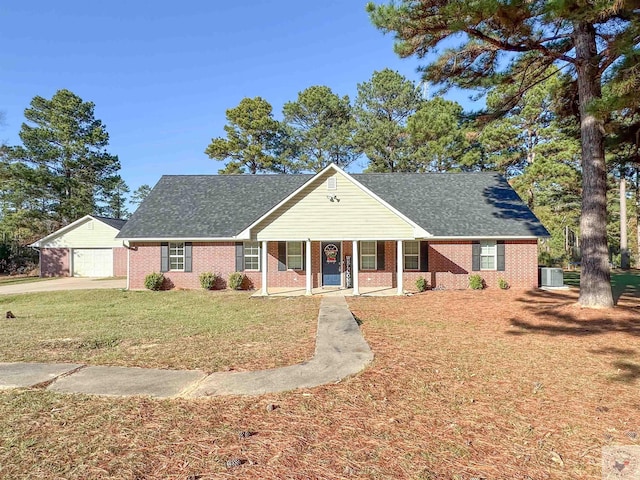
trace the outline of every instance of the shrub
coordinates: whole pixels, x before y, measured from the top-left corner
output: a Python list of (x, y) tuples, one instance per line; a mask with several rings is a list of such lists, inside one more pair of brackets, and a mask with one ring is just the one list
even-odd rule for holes
[(509, 283), (504, 278), (500, 277), (498, 280), (498, 285), (500, 289), (505, 290), (509, 288)]
[(480, 290), (484, 288), (484, 281), (480, 275), (478, 274), (474, 274), (469, 276), (469, 287), (472, 289), (476, 290)]
[(161, 289), (164, 283), (165, 278), (162, 273), (153, 272), (149, 274), (145, 277), (144, 284), (146, 288), (153, 291), (157, 291)]
[(200, 274), (199, 279), (202, 288), (206, 290), (210, 290), (214, 289), (219, 279), (218, 275), (211, 272), (204, 272)]
[(243, 273), (239, 272), (235, 272), (230, 274), (228, 281), (228, 287), (234, 290), (241, 290), (245, 281), (245, 276)]
[(422, 276), (417, 279), (415, 284), (416, 288), (419, 292), (423, 292), (427, 290), (428, 286), (429, 286), (427, 280), (423, 277)]

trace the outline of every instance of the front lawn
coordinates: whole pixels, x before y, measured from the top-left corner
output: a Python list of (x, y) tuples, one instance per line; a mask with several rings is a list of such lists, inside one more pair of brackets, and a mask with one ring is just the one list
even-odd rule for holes
[[(615, 270), (611, 272), (611, 283), (614, 300), (616, 303), (622, 294), (640, 297), (640, 271), (633, 269), (628, 271), (620, 270)], [(579, 287), (580, 283), (580, 271), (564, 271), (564, 280), (565, 284), (570, 286)]]
[(232, 292), (179, 291), (161, 292), (105, 290), (87, 290), (0, 296), (0, 314), (10, 310), (18, 317), (13, 320), (1, 319), (0, 362), (65, 362), (178, 369), (201, 369), (208, 372), (229, 369), (267, 368), (300, 362), (312, 356), (319, 299), (297, 298), (281, 302), (250, 299), (246, 293)]
[[(23, 390), (0, 392), (0, 477), (51, 479), (193, 479), (242, 478), (252, 479), (309, 478), (336, 479), (601, 479), (601, 447), (615, 445), (640, 445), (640, 346), (640, 299), (623, 295), (617, 309), (596, 311), (576, 308), (577, 292), (531, 292), (490, 290), (482, 291), (435, 291), (409, 297), (363, 298), (347, 300), (375, 354), (374, 362), (361, 374), (332, 385), (288, 393), (250, 397), (217, 397), (192, 401), (187, 400), (113, 399)], [(255, 303), (260, 307), (286, 309), (288, 300), (281, 299)], [(240, 467), (227, 468), (226, 461), (234, 457), (245, 461)], [(247, 439), (238, 435), (241, 431), (254, 432)]]
[(18, 276), (0, 275), (0, 286), (6, 285), (10, 285), (36, 282), (45, 281), (53, 279), (57, 277), (47, 277), (25, 276)]

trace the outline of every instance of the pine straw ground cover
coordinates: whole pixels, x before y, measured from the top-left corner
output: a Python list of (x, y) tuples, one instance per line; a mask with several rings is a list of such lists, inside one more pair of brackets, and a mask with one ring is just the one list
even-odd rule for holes
[[(640, 301), (623, 297), (615, 310), (592, 311), (575, 308), (576, 292), (486, 291), (432, 291), (411, 297), (348, 299), (376, 356), (373, 364), (360, 374), (337, 384), (277, 395), (211, 398), (194, 401), (181, 400), (117, 399), (57, 395), (40, 391), (8, 391), (0, 394), (0, 476), (7, 478), (65, 478), (184, 479), (239, 478), (336, 479), (340, 478), (489, 479), (600, 478), (600, 448), (615, 444), (638, 445), (640, 429)], [(232, 458), (242, 459), (243, 465), (230, 468), (225, 463)], [(238, 435), (241, 431), (254, 432), (247, 439)]]

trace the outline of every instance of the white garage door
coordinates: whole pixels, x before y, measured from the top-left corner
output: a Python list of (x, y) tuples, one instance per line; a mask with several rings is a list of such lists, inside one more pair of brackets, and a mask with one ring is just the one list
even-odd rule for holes
[(110, 247), (106, 249), (73, 249), (73, 275), (83, 277), (109, 277), (113, 276), (113, 251)]

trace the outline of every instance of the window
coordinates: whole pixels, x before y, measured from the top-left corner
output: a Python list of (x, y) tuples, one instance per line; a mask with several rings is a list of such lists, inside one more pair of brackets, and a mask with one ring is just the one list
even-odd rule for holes
[(360, 241), (360, 256), (361, 270), (376, 270), (377, 248), (377, 242), (373, 241)]
[(260, 270), (260, 246), (259, 242), (244, 242), (244, 270), (252, 270), (256, 271)]
[(169, 242), (169, 270), (184, 270), (185, 250), (183, 242)]
[(404, 244), (404, 270), (419, 270), (420, 267), (419, 258), (420, 245), (418, 241), (405, 241)]
[(481, 241), (480, 244), (480, 270), (496, 270), (496, 263), (497, 249), (495, 241)]
[(301, 242), (287, 242), (287, 268), (295, 270), (302, 270), (303, 266), (303, 251)]

